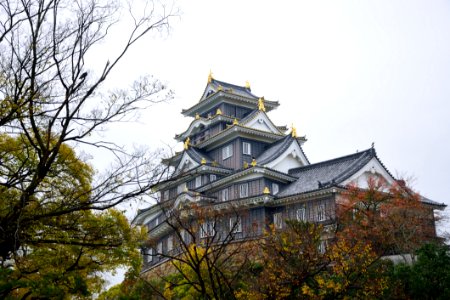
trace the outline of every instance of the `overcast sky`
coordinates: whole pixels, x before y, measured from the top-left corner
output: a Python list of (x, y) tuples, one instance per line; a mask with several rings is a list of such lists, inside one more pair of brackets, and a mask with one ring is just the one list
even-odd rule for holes
[[(197, 103), (205, 87), (210, 69), (216, 79), (244, 86), (248, 79), (254, 94), (279, 102), (281, 106), (268, 114), (277, 125), (295, 125), (299, 134), (308, 137), (303, 149), (312, 163), (345, 155), (369, 148), (373, 141), (380, 159), (395, 177), (415, 177), (412, 185), (416, 190), (433, 200), (450, 204), (449, 190), (450, 176), (450, 1), (444, 1), (241, 1), (191, 1), (178, 2), (182, 13), (180, 17), (173, 20), (170, 34), (140, 42), (128, 55), (109, 83), (117, 84), (128, 82), (141, 74), (152, 74), (166, 82), (175, 93), (175, 99), (167, 103), (156, 105), (141, 114), (141, 122), (137, 124), (122, 124), (109, 132), (124, 143), (146, 144), (154, 148), (168, 145), (183, 148), (173, 140), (174, 134), (183, 132), (192, 120), (181, 115), (181, 110)], [(108, 59), (106, 51), (101, 58)]]
[[(112, 86), (123, 85), (142, 74), (152, 74), (166, 82), (175, 93), (175, 98), (168, 103), (159, 104), (142, 113), (139, 123), (121, 124), (110, 129), (109, 136), (124, 144), (143, 144), (155, 148), (171, 146), (180, 150), (183, 146), (173, 140), (174, 135), (184, 131), (192, 120), (181, 115), (181, 110), (197, 103), (205, 87), (210, 69), (216, 79), (244, 86), (248, 79), (254, 94), (280, 102), (280, 107), (268, 114), (277, 125), (295, 125), (299, 134), (308, 137), (303, 148), (311, 163), (334, 158), (369, 148), (373, 141), (380, 159), (395, 177), (415, 178), (412, 184), (416, 190), (433, 200), (450, 205), (450, 103), (450, 1), (335, 1), (205, 1), (190, 0), (178, 3), (182, 12), (181, 18), (173, 19), (170, 34), (140, 42), (127, 56), (108, 83)], [(96, 59), (99, 63), (107, 61), (112, 45), (102, 52)], [(120, 282), (120, 276), (111, 281)], [(94, 163), (100, 159), (94, 156)]]

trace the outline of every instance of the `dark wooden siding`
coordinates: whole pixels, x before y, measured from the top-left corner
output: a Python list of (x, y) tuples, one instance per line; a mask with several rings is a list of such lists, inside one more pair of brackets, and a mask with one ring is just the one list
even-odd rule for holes
[[(214, 160), (225, 167), (234, 169), (238, 169), (242, 168), (239, 163), (240, 162), (240, 158), (241, 156), (239, 152), (239, 146), (238, 139), (235, 139), (225, 144), (220, 147), (213, 150), (209, 153), (209, 156)], [(222, 149), (231, 144), (233, 148), (233, 154), (231, 157), (227, 158), (224, 160), (222, 157)]]
[(285, 206), (269, 209), (268, 215), (270, 216), (270, 223), (274, 222), (273, 221), (273, 215), (276, 213), (282, 213), (283, 220), (290, 219), (296, 219), (297, 209), (304, 207), (305, 209), (305, 213), (306, 221), (313, 222), (318, 222), (317, 218), (318, 212), (318, 207), (323, 204), (325, 207), (325, 212), (326, 220), (322, 222), (328, 222), (335, 219), (335, 201), (333, 197), (328, 197), (326, 198), (316, 199), (305, 202), (292, 204)]

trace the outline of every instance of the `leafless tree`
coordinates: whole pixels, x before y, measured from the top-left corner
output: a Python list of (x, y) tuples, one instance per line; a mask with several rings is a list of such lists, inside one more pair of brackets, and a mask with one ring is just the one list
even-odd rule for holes
[[(0, 6), (0, 137), (19, 137), (36, 156), (35, 160), (7, 165), (1, 162), (9, 157), (5, 147), (0, 148), (0, 194), (2, 198), (0, 217), (0, 257), (2, 264), (27, 244), (31, 232), (36, 224), (43, 224), (47, 219), (85, 210), (105, 210), (123, 202), (145, 194), (164, 171), (152, 163), (153, 158), (142, 151), (132, 152), (109, 141), (95, 138), (97, 132), (109, 124), (127, 119), (136, 111), (154, 103), (171, 99), (172, 93), (163, 83), (150, 77), (142, 78), (134, 83), (130, 89), (107, 92), (102, 89), (106, 80), (132, 46), (147, 35), (168, 30), (170, 19), (177, 14), (173, 7), (157, 1), (146, 1), (139, 9), (139, 16), (134, 12), (136, 3), (123, 3), (111, 0), (2, 0)], [(63, 145), (84, 145), (109, 150), (116, 159), (106, 174), (95, 174), (90, 190), (82, 195), (70, 194), (66, 199), (55, 204), (51, 198), (39, 203), (41, 209), (30, 212), (30, 204), (43, 197), (42, 185), (51, 173), (57, 173), (55, 165)], [(129, 34), (116, 44), (117, 56), (107, 59), (98, 73), (86, 64), (93, 47), (112, 38), (111, 31), (115, 24), (124, 20), (132, 20)], [(18, 195), (15, 199), (6, 197), (7, 193)]]
[[(191, 203), (185, 207), (165, 209), (162, 202), (165, 220), (160, 226), (166, 226), (173, 247), (162, 249), (160, 240), (150, 238), (145, 247), (144, 253), (148, 260), (153, 260), (154, 269), (149, 273), (153, 278), (157, 278), (176, 295), (185, 286), (204, 299), (234, 299), (237, 285), (251, 262), (253, 243), (251, 239), (254, 231), (251, 225), (244, 229), (242, 221), (247, 215), (237, 210), (231, 205), (226, 210), (216, 210), (213, 205), (199, 205)], [(148, 285), (163, 298), (164, 296), (159, 285), (153, 285), (151, 280), (147, 280)]]

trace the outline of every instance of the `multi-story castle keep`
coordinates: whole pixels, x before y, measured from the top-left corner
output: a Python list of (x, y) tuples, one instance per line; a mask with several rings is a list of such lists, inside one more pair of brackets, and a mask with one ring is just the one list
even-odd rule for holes
[[(175, 209), (181, 205), (192, 203), (214, 207), (218, 211), (231, 203), (235, 209), (246, 213), (240, 214), (232, 229), (237, 239), (246, 237), (245, 230), (251, 228), (253, 234), (260, 235), (268, 223), (273, 223), (276, 228), (283, 228), (285, 219), (293, 219), (318, 222), (330, 222), (334, 216), (336, 197), (346, 185), (352, 183), (364, 188), (370, 176), (382, 177), (390, 184), (394, 183), (395, 179), (377, 156), (374, 148), (330, 160), (314, 163), (310, 163), (302, 148), (306, 138), (297, 135), (295, 127), (287, 128), (273, 123), (268, 116), (269, 112), (279, 106), (278, 102), (265, 99), (252, 94), (249, 84), (239, 86), (216, 80), (210, 74), (207, 84), (199, 102), (181, 113), (194, 119), (185, 132), (176, 135), (175, 139), (184, 143), (184, 151), (162, 162), (175, 168), (169, 179), (159, 183), (154, 187), (160, 192), (160, 202), (148, 208), (140, 211), (133, 223), (148, 226), (150, 238), (155, 241), (154, 246), (144, 249), (145, 257), (144, 271), (157, 265), (164, 260), (163, 256), (158, 254), (173, 251), (177, 236), (173, 232), (173, 228), (165, 222), (167, 215), (163, 209)], [(212, 224), (205, 221), (200, 227), (198, 239), (206, 238), (218, 229)], [(424, 198), (423, 202), (430, 206), (430, 212), (446, 206)]]

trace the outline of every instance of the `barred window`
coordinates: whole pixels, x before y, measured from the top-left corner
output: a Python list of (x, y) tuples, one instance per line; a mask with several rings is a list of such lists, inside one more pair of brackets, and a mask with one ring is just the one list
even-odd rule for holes
[(235, 216), (230, 218), (230, 231), (233, 233), (238, 233), (242, 232), (242, 226), (241, 217), (237, 216)]
[(273, 216), (273, 222), (275, 229), (282, 229), (283, 227), (282, 213), (281, 212), (279, 213), (275, 213)]
[(248, 183), (244, 183), (246, 184), (241, 184), (239, 187), (239, 194), (240, 198), (248, 197)]

